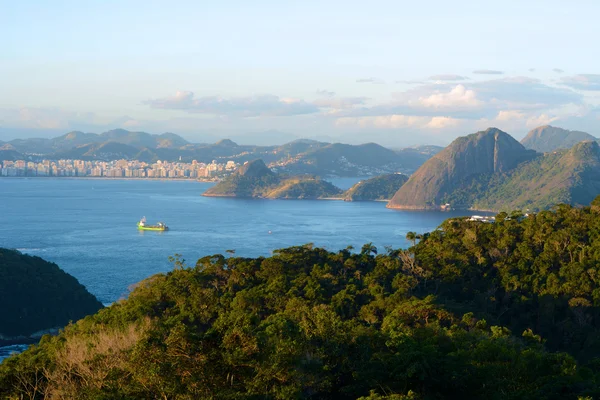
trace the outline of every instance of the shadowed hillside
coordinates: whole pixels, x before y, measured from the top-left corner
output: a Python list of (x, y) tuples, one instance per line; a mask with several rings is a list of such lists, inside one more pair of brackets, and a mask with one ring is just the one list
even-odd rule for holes
[(54, 263), (47, 262), (40, 258), (23, 254), (17, 251), (0, 248), (0, 340), (12, 337), (25, 337), (42, 330), (61, 328), (71, 321), (75, 321), (87, 315), (92, 314), (102, 308), (102, 304), (92, 295), (72, 276), (64, 272)]

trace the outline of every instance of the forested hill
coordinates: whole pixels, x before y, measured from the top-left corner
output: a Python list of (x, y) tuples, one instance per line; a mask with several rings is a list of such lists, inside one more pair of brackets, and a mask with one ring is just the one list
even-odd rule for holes
[(387, 200), (391, 199), (401, 186), (408, 180), (408, 176), (404, 174), (399, 174), (390, 174), (382, 175), (360, 181), (347, 190), (344, 194), (344, 199), (348, 201), (383, 200)]
[(75, 321), (87, 315), (92, 314), (102, 308), (102, 304), (91, 294), (72, 276), (61, 270), (56, 264), (47, 262), (40, 258), (23, 254), (17, 251), (0, 248), (0, 340), (19, 337), (26, 337), (38, 331), (61, 328), (71, 321)]
[(358, 251), (347, 249), (331, 252), (308, 245), (274, 251), (272, 258), (206, 256), (192, 266), (176, 260), (173, 271), (152, 277), (138, 285), (128, 298), (67, 328), (57, 337), (47, 337), (37, 346), (0, 364), (0, 398), (155, 399), (281, 399), (300, 398), (373, 399), (588, 399), (600, 397), (600, 198), (589, 207), (578, 209), (565, 205), (527, 217), (518, 213), (498, 215), (494, 225), (453, 218), (408, 250), (378, 249), (368, 244)]

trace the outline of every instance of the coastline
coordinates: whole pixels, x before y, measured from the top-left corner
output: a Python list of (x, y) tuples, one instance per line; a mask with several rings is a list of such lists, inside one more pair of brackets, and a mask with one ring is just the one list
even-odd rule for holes
[(307, 198), (291, 198), (277, 197), (273, 198), (267, 197), (255, 197), (251, 196), (249, 197), (245, 197), (233, 195), (221, 194), (203, 193), (200, 195), (204, 197), (225, 198), (253, 199), (262, 200), (311, 200), (336, 201), (359, 202), (389, 202), (388, 199), (362, 200), (349, 200), (343, 197), (329, 197)]
[(15, 345), (26, 345), (33, 344), (39, 342), (41, 338), (45, 335), (51, 335), (53, 336), (58, 334), (61, 328), (55, 327), (36, 332), (28, 336), (21, 336), (5, 337), (0, 334), (0, 347), (3, 347)]
[(483, 209), (471, 207), (467, 208), (451, 208), (447, 210), (442, 210), (440, 206), (415, 206), (393, 205), (387, 204), (386, 208), (398, 210), (413, 211), (438, 211), (442, 212), (455, 211), (469, 211), (473, 212), (494, 213), (496, 214), (500, 212), (499, 210)]
[(162, 177), (158, 178), (138, 177), (106, 177), (84, 176), (81, 177), (77, 176), (10, 176), (1, 176), (0, 180), (5, 179), (58, 179), (81, 180), (137, 180), (160, 181), (184, 181), (206, 183), (215, 183), (220, 182), (217, 180), (199, 180), (196, 178), (170, 178)]

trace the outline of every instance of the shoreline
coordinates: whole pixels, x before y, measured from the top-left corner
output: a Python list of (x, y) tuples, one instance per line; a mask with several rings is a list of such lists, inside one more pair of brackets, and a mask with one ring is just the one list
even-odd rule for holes
[(501, 211), (496, 210), (492, 210), (472, 208), (460, 208), (445, 210), (443, 210), (439, 207), (429, 207), (407, 206), (391, 206), (387, 205), (386, 208), (393, 210), (408, 211), (436, 211), (440, 212), (463, 211), (478, 212), (487, 213), (499, 214)]
[(1, 176), (0, 180), (5, 179), (58, 179), (81, 180), (137, 180), (160, 181), (184, 181), (204, 183), (217, 183), (220, 181), (214, 180), (199, 180), (195, 178), (170, 178), (162, 177), (158, 178), (138, 177), (113, 177), (77, 176)]
[(314, 200), (331, 201), (359, 202), (390, 202), (386, 199), (364, 200), (348, 200), (343, 197), (330, 197), (308, 198), (280, 198), (258, 197), (244, 197), (231, 195), (221, 194), (210, 194), (202, 193), (201, 195), (202, 197), (225, 198), (245, 199), (260, 200), (309, 200), (316, 201)]

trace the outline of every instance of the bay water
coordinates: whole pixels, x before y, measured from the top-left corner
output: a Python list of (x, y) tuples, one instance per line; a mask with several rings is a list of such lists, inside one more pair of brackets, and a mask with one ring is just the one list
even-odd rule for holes
[[(214, 184), (191, 181), (159, 180), (130, 180), (47, 178), (0, 178), (0, 247), (17, 249), (23, 253), (39, 256), (56, 264), (75, 277), (105, 305), (127, 296), (130, 286), (152, 275), (173, 269), (168, 257), (179, 253), (188, 265), (194, 265), (198, 258), (231, 250), (238, 256), (268, 256), (276, 249), (310, 243), (334, 251), (353, 245), (358, 251), (363, 244), (371, 242), (383, 252), (384, 246), (399, 248), (408, 246), (405, 236), (408, 231), (420, 233), (433, 230), (449, 217), (471, 214), (468, 212), (403, 211), (386, 209), (384, 202), (350, 202), (327, 200), (273, 200), (201, 197), (202, 193)], [(139, 231), (135, 225), (144, 215), (151, 224), (162, 220), (171, 230), (164, 232)], [(333, 183), (346, 188), (359, 179), (345, 179)]]

